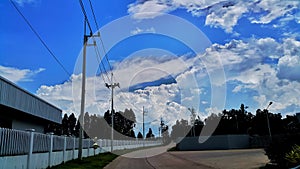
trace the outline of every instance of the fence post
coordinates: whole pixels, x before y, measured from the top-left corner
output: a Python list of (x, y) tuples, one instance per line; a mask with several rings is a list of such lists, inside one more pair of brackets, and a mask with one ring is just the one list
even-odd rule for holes
[(28, 129), (26, 130), (30, 132), (30, 139), (29, 150), (27, 158), (27, 169), (30, 169), (31, 167), (31, 162), (33, 150), (34, 133), (35, 129)]
[(64, 135), (64, 141), (63, 154), (63, 163), (65, 163), (66, 159), (65, 161), (66, 151), (66, 135)]
[(73, 137), (73, 150), (72, 159), (75, 159), (75, 151), (76, 147), (75, 149), (76, 143), (76, 137)]
[(48, 166), (51, 167), (52, 167), (52, 159), (53, 145), (53, 137), (54, 133), (50, 132), (52, 133), (48, 133), (50, 134), (50, 146), (49, 153)]
[(87, 157), (89, 157), (90, 153), (89, 155), (90, 151), (89, 153), (90, 143), (90, 139), (89, 137), (88, 142), (87, 153)]

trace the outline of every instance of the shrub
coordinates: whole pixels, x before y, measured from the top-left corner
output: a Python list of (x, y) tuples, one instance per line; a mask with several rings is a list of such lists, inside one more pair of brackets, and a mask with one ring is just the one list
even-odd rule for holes
[(273, 163), (277, 164), (278, 167), (283, 168), (288, 168), (292, 166), (290, 162), (287, 160), (286, 155), (290, 153), (292, 151), (293, 147), (295, 144), (300, 145), (300, 135), (298, 134), (294, 134), (290, 135), (285, 135), (273, 137), (273, 139), (270, 145), (265, 148), (266, 155), (267, 155), (270, 160), (271, 163)]
[(285, 158), (290, 164), (291, 165), (300, 165), (300, 147), (299, 145), (295, 145), (290, 152), (286, 153)]

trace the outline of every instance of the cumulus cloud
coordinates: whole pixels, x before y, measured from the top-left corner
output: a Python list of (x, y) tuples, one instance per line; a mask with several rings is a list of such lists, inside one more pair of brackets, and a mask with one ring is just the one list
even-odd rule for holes
[(279, 59), (279, 68), (278, 77), (292, 80), (299, 81), (300, 81), (300, 72), (299, 74), (300, 66), (300, 57), (298, 56), (291, 56), (287, 55)]
[[(141, 122), (143, 105), (148, 112), (146, 121), (152, 124), (158, 123), (156, 120), (162, 117), (172, 126), (178, 118), (189, 119), (188, 107), (197, 107), (199, 103), (206, 107), (204, 112), (201, 113), (201, 118), (204, 118), (211, 113), (218, 113), (223, 108), (211, 104), (212, 100), (205, 96), (213, 94), (207, 89), (218, 83), (223, 83), (222, 80), (212, 80), (210, 75), (220, 70), (220, 64), (216, 63), (222, 63), (222, 68), (225, 72), (226, 76), (225, 83), (234, 82), (233, 90), (228, 92), (238, 93), (244, 90), (251, 93), (251, 99), (255, 101), (263, 108), (270, 101), (275, 102), (270, 108), (271, 111), (286, 113), (300, 110), (300, 106), (299, 98), (300, 92), (300, 87), (299, 77), (298, 73), (282, 74), (287, 71), (291, 72), (299, 70), (299, 41), (292, 39), (285, 39), (278, 41), (271, 38), (266, 38), (256, 39), (253, 38), (245, 40), (233, 40), (224, 45), (214, 44), (211, 47), (207, 48), (205, 53), (191, 58), (181, 57), (135, 57), (126, 59), (115, 65), (115, 76), (117, 81), (121, 83), (121, 88), (115, 88), (115, 106), (116, 110), (123, 110), (126, 108), (132, 108), (136, 114), (138, 122)], [(37, 92), (39, 96), (46, 99), (62, 108), (65, 112), (79, 114), (80, 106), (81, 82), (81, 75), (73, 75), (70, 80), (62, 84), (51, 86), (41, 86)], [(106, 110), (110, 109), (110, 90), (106, 88), (104, 82), (97, 76), (95, 77), (88, 77), (86, 91), (87, 95), (86, 104), (86, 111), (102, 115)], [(150, 85), (146, 82), (152, 82), (168, 76), (172, 77), (175, 82), (165, 83)], [(147, 86), (142, 86), (133, 90), (128, 90), (132, 85), (147, 83)], [(270, 63), (264, 63), (268, 59), (273, 61)], [(218, 86), (216, 92), (219, 97)], [(217, 78), (220, 76), (214, 76), (213, 78)], [(205, 99), (200, 101), (200, 97)], [(195, 81), (197, 83), (189, 83)]]
[[(152, 123), (160, 117), (163, 117), (171, 126), (178, 119), (184, 118), (187, 119), (188, 117), (186, 105), (180, 101), (187, 97), (194, 96), (192, 95), (182, 94), (184, 82), (180, 80), (181, 84), (175, 83), (165, 84), (155, 84), (155, 86), (143, 86), (139, 89), (132, 91), (129, 90), (130, 87), (135, 85), (158, 80), (165, 77), (170, 78), (174, 75), (174, 79), (179, 74), (186, 71), (187, 68), (185, 64), (186, 58), (179, 58), (167, 57), (163, 58), (153, 57), (136, 57), (127, 59), (120, 63), (116, 64), (114, 72), (115, 78), (120, 84), (121, 88), (115, 88), (114, 103), (116, 110), (124, 110), (125, 108), (129, 108), (133, 109), (137, 117), (137, 121), (140, 123), (142, 118), (141, 113), (143, 105), (148, 112), (145, 121)], [(80, 107), (81, 85), (81, 75), (72, 75), (69, 81), (64, 82), (66, 83), (50, 86), (42, 85), (37, 91), (38, 95), (43, 98), (63, 109), (64, 113), (79, 115)], [(110, 108), (110, 90), (106, 88), (104, 83), (99, 76), (94, 77), (88, 77), (86, 85), (86, 111), (101, 115)], [(200, 90), (193, 89), (192, 92), (200, 93)]]
[(128, 7), (128, 12), (134, 14), (134, 18), (139, 19), (143, 19), (147, 18), (147, 19), (156, 17), (160, 15), (162, 14), (160, 13), (165, 13), (171, 11), (170, 6), (167, 5), (169, 4), (159, 3), (157, 1), (153, 1), (151, 0), (149, 1), (144, 1), (141, 5), (140, 3), (130, 4)]
[[(213, 62), (214, 55), (221, 57), (226, 74), (227, 82), (234, 81), (238, 84), (233, 88), (232, 93), (240, 92), (247, 88), (249, 93), (251, 91), (256, 95), (252, 98), (258, 103), (261, 108), (267, 105), (270, 100), (274, 102), (274, 106), (273, 104), (270, 110), (282, 112), (287, 112), (287, 108), (292, 107), (295, 109), (288, 111), (299, 111), (300, 107), (299, 98), (300, 93), (299, 72), (300, 68), (299, 49), (300, 42), (294, 39), (288, 38), (281, 41), (277, 41), (271, 38), (253, 39), (253, 38), (246, 41), (234, 40), (224, 45), (214, 44), (211, 48), (207, 49), (206, 56)], [(269, 59), (274, 60), (267, 65), (264, 61)]]
[(0, 75), (15, 83), (27, 81), (33, 81), (34, 76), (44, 71), (45, 70), (44, 68), (40, 68), (36, 70), (25, 69), (21, 69), (13, 67), (9, 67), (1, 66), (0, 64)]
[(248, 12), (247, 6), (242, 2), (240, 2), (236, 5), (228, 6), (225, 8), (223, 7), (225, 6), (220, 4), (212, 6), (213, 7), (209, 9), (209, 12), (206, 17), (206, 21), (205, 23), (206, 25), (210, 25), (216, 27), (220, 27), (224, 29), (225, 29), (226, 32), (230, 33), (233, 31), (233, 27), (237, 24), (238, 20), (241, 18), (244, 13)]
[[(227, 33), (232, 33), (234, 26), (238, 23), (239, 19), (243, 17), (247, 17), (252, 23), (263, 24), (267, 24), (279, 18), (283, 18), (287, 17), (298, 22), (300, 17), (293, 17), (292, 19), (290, 14), (299, 9), (300, 5), (300, 1), (289, 1), (273, 0), (253, 1), (243, 0), (239, 1), (233, 0), (226, 1), (220, 0), (213, 0), (209, 1), (203, 0), (150, 0), (148, 1), (137, 1), (133, 3), (128, 6), (128, 13), (132, 14), (134, 18), (139, 19), (153, 18), (157, 16), (161, 15), (161, 13), (165, 13), (173, 11), (177, 9), (184, 9), (188, 12), (195, 16), (205, 16), (206, 18), (205, 24), (210, 26), (223, 28)], [(255, 16), (251, 15), (247, 15), (251, 13), (255, 13)]]
[(294, 10), (298, 8), (299, 8), (299, 1), (279, 1), (264, 0), (266, 1), (261, 1), (255, 5), (255, 11), (267, 12), (266, 13), (265, 15), (261, 15), (259, 18), (255, 19), (253, 17), (252, 22), (252, 23), (256, 23), (267, 24), (274, 20), (275, 19), (286, 15), (291, 13)]
[(278, 63), (279, 69), (278, 67), (278, 72), (277, 76), (282, 79), (286, 79), (300, 82), (300, 72), (299, 74), (300, 66), (300, 42), (294, 39), (289, 38), (284, 40), (284, 46), (283, 44), (284, 52), (284, 56), (280, 58), (279, 59)]

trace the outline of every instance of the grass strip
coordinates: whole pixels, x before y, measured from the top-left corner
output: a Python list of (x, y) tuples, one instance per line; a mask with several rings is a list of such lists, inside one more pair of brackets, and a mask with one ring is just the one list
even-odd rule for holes
[(92, 156), (84, 158), (81, 160), (77, 159), (69, 161), (63, 164), (58, 165), (50, 168), (53, 169), (93, 169), (98, 168), (96, 169), (101, 169), (112, 161), (116, 158), (118, 157), (118, 155), (107, 152), (108, 153), (102, 153), (95, 156)]
[(96, 169), (94, 168), (100, 169), (104, 168), (104, 167), (120, 155), (121, 155), (134, 151), (150, 148), (158, 147), (160, 146), (151, 146), (147, 147), (142, 147), (133, 149), (115, 150), (114, 153), (107, 152), (105, 153), (101, 153), (97, 155), (83, 158), (82, 160), (77, 159), (69, 161), (65, 163), (55, 166), (54, 166), (49, 169)]

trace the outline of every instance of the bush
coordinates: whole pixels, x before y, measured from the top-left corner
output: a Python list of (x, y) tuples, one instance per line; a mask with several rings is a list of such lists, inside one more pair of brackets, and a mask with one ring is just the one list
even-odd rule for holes
[(292, 150), (285, 155), (285, 159), (292, 165), (296, 165), (294, 166), (300, 165), (300, 146), (298, 145), (294, 145), (296, 146), (293, 146)]
[(286, 157), (286, 155), (290, 153), (292, 151), (293, 147), (295, 144), (300, 145), (300, 134), (293, 134), (291, 135), (285, 135), (273, 137), (273, 139), (270, 145), (267, 147), (265, 149), (266, 154), (270, 160), (271, 163), (275, 163), (278, 167), (283, 168), (288, 168), (294, 166), (294, 165), (289, 162)]

